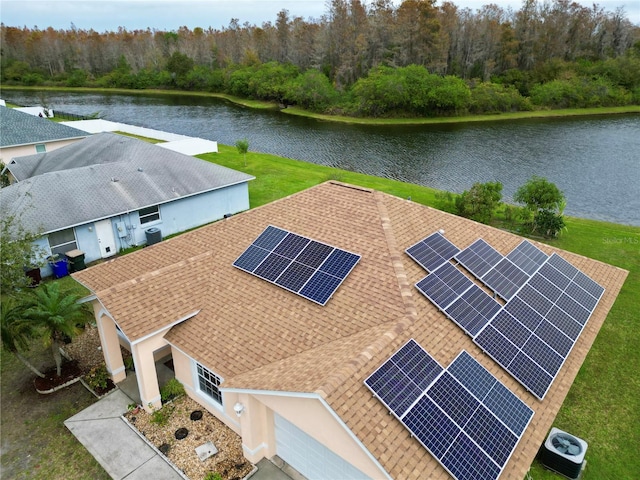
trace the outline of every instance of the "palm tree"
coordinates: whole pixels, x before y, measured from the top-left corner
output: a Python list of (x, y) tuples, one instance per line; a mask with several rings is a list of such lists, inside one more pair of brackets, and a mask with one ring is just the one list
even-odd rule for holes
[(44, 330), (45, 339), (50, 343), (54, 360), (56, 364), (57, 377), (61, 375), (62, 357), (60, 350), (66, 337), (72, 338), (78, 334), (77, 323), (84, 323), (86, 312), (83, 304), (78, 303), (79, 295), (69, 292), (61, 292), (58, 281), (53, 283), (45, 284), (36, 290), (25, 312), (25, 316), (33, 321)]
[(5, 297), (0, 304), (0, 332), (2, 345), (3, 349), (12, 353), (30, 369), (34, 373), (43, 379), (45, 375), (34, 366), (22, 355), (21, 351), (27, 350), (30, 346), (30, 342), (36, 335), (36, 331), (32, 322), (24, 318), (25, 306), (21, 303), (17, 303), (15, 299), (11, 297)]

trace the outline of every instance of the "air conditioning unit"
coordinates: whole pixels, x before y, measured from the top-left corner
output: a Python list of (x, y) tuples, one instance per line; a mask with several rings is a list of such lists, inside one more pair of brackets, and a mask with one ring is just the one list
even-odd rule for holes
[(542, 465), (572, 480), (579, 479), (586, 463), (585, 456), (588, 445), (585, 441), (568, 433), (554, 427), (551, 430), (545, 442), (539, 452), (538, 458)]

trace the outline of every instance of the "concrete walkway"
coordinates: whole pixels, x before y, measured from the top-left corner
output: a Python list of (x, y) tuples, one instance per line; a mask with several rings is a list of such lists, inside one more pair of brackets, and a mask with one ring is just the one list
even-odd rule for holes
[[(118, 388), (94, 404), (66, 420), (64, 424), (85, 448), (91, 453), (110, 476), (116, 480), (184, 480), (187, 478), (179, 473), (165, 460), (164, 456), (147, 444), (121, 417), (127, 410), (129, 405), (135, 402), (122, 389)], [(257, 463), (258, 469), (250, 480), (291, 480), (291, 478), (266, 458)]]
[(151, 478), (155, 480), (185, 480), (182, 476), (165, 461), (162, 455), (151, 447), (135, 432), (129, 427), (121, 417), (133, 401), (121, 390), (117, 389), (89, 407), (65, 421), (65, 425), (72, 433), (96, 459), (105, 470), (113, 479), (144, 480)]

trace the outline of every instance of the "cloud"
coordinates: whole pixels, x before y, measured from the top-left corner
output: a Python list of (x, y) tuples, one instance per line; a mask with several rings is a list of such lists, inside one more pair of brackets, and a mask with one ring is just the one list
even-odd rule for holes
[(51, 1), (33, 0), (10, 1), (1, 1), (2, 22), (8, 26), (39, 28), (69, 29), (72, 23), (79, 29), (101, 31), (114, 30), (123, 27), (129, 30), (141, 29), (176, 30), (183, 25), (191, 29), (196, 27), (209, 28), (221, 28), (229, 25), (232, 18), (237, 18), (241, 24), (260, 25), (265, 22), (275, 23), (278, 11), (285, 9), (289, 11), (290, 17), (317, 18), (324, 13), (326, 5), (324, 1), (291, 1), (277, 2), (261, 0), (186, 1), (164, 0), (149, 1), (145, 0), (72, 1), (56, 0)]
[[(143, 29), (176, 30), (183, 25), (191, 29), (196, 27), (220, 29), (228, 26), (232, 18), (237, 18), (242, 26), (245, 22), (259, 26), (266, 22), (275, 23), (278, 11), (288, 9), (290, 18), (299, 16), (305, 19), (319, 18), (327, 12), (327, 2), (323, 0), (212, 0), (208, 1), (146, 0), (48, 0), (0, 0), (1, 21), (7, 26), (69, 29), (72, 23), (79, 29), (87, 30), (92, 29), (99, 32), (114, 31), (121, 27), (131, 30)], [(640, 3), (636, 0), (603, 0), (598, 4), (610, 13), (620, 6), (624, 7), (627, 16), (635, 25), (640, 25)], [(454, 1), (460, 7), (475, 10), (490, 2), (506, 8), (510, 5), (515, 11), (521, 7), (521, 0), (470, 0)], [(592, 8), (592, 0), (579, 0), (585, 7)]]

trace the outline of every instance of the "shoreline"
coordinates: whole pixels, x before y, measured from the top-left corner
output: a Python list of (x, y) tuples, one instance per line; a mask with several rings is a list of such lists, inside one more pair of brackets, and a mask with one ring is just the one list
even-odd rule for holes
[(240, 106), (261, 110), (276, 110), (285, 114), (314, 119), (320, 121), (351, 124), (390, 126), (403, 125), (412, 126), (421, 125), (454, 124), (535, 119), (544, 119), (598, 116), (628, 114), (640, 114), (640, 105), (632, 105), (617, 107), (601, 107), (581, 109), (536, 110), (530, 111), (449, 117), (387, 118), (365, 118), (323, 114), (313, 112), (294, 106), (283, 108), (274, 102), (246, 99), (222, 93), (200, 92), (177, 90), (151, 89), (140, 90), (116, 88), (112, 89), (83, 87), (63, 87), (39, 86), (35, 87), (21, 86), (9, 86), (3, 85), (1, 90), (10, 91), (39, 91), (137, 95), (166, 95), (214, 98), (227, 101)]

